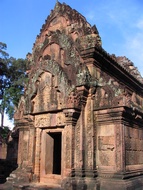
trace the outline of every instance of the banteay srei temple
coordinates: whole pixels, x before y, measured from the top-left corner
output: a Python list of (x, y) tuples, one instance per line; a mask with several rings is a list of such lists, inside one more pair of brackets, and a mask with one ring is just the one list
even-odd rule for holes
[(81, 14), (64, 3), (57, 2), (41, 29), (40, 33), (37, 37), (33, 47), (32, 54), (28, 53), (27, 58), (29, 61), (28, 76), (29, 80), (28, 84), (25, 88), (25, 94), (21, 99), (18, 107), (15, 113), (15, 122), (14, 133), (18, 135), (17, 168), (7, 177), (6, 182), (2, 185), (2, 189), (25, 189), (29, 190), (40, 189), (87, 190), (143, 190), (143, 79), (139, 72), (132, 62), (124, 56), (118, 57), (109, 54), (102, 47), (101, 39), (96, 26), (91, 26)]

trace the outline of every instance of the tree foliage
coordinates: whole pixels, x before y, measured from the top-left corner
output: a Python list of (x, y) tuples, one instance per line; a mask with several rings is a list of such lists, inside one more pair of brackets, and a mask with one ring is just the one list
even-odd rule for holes
[(8, 53), (6, 52), (6, 48), (7, 48), (6, 44), (0, 42), (0, 88), (1, 108), (1, 112), (4, 111), (8, 114), (10, 120), (11, 118), (12, 120), (14, 112), (14, 108), (15, 106), (17, 107), (19, 100), (21, 96), (24, 92), (24, 87), (27, 80), (26, 70), (27, 60), (25, 59), (16, 59), (12, 57), (9, 57)]
[(2, 127), (4, 128), (0, 128), (0, 139), (4, 140), (5, 142), (7, 139), (8, 135), (10, 131), (8, 127)]
[(7, 52), (5, 51), (7, 47), (5, 43), (0, 42), (0, 99), (2, 99), (2, 96), (4, 92), (4, 87), (5, 87), (7, 82), (6, 78), (7, 72), (7, 60), (8, 56), (9, 56)]

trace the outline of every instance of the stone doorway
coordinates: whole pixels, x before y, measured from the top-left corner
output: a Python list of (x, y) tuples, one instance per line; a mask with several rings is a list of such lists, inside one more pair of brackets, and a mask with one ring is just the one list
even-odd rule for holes
[(61, 148), (62, 133), (60, 132), (54, 132), (52, 133), (48, 133), (49, 137), (48, 137), (52, 147), (51, 148), (51, 166), (52, 168), (51, 167), (52, 174), (62, 175), (61, 174), (61, 150), (62, 146)]
[(62, 131), (58, 130), (44, 130), (42, 131), (41, 142), (41, 150), (40, 175), (40, 182), (49, 182), (49, 180), (56, 179), (61, 179), (62, 171), (62, 137), (63, 139)]

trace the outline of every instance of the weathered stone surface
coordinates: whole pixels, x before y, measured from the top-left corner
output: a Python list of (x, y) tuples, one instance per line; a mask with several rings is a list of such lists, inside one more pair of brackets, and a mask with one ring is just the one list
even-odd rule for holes
[[(143, 85), (143, 80), (133, 63), (124, 57), (117, 57), (114, 55), (110, 55), (103, 49), (100, 37), (96, 27), (89, 24), (84, 17), (67, 5), (57, 2), (55, 7), (46, 21), (37, 37), (34, 45), (32, 54), (28, 53), (29, 66), (28, 70), (29, 82), (25, 89), (25, 95), (21, 99), (17, 110), (15, 114), (15, 130), (19, 130), (18, 159), (18, 164), (19, 168), (11, 175), (11, 181), (17, 183), (25, 181), (25, 186), (18, 186), (17, 188), (33, 189), (32, 182), (40, 184), (44, 183), (47, 185), (51, 183), (68, 190), (79, 189), (99, 190), (106, 189), (114, 189), (118, 190), (129, 189), (143, 189), (143, 184), (142, 180), (143, 172)], [(37, 189), (43, 188), (39, 186), (34, 188)], [(15, 175), (20, 177), (14, 179)]]

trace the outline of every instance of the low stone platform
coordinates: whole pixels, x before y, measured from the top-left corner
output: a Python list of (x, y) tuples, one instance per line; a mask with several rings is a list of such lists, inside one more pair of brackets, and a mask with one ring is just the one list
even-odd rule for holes
[(0, 190), (63, 190), (60, 186), (53, 184), (47, 184), (49, 185), (45, 184), (40, 184), (42, 183), (38, 184), (34, 183), (24, 184), (15, 184), (11, 185), (13, 184), (6, 182), (8, 183), (0, 184)]

